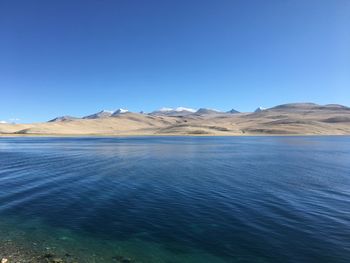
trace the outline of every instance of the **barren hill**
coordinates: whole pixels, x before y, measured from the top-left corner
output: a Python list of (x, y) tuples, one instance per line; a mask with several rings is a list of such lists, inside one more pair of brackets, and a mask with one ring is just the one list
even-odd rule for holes
[(295, 103), (291, 104), (286, 104), (252, 113), (235, 113), (235, 114), (220, 112), (214, 112), (188, 113), (181, 115), (172, 115), (168, 116), (163, 113), (157, 114), (142, 114), (129, 112), (110, 116), (103, 116), (103, 118), (59, 118), (50, 122), (29, 124), (0, 124), (0, 134), (7, 135), (107, 135), (265, 135), (285, 135), (289, 134), (304, 135), (350, 135), (350, 108), (345, 106), (333, 104), (327, 105), (319, 105), (311, 103)]

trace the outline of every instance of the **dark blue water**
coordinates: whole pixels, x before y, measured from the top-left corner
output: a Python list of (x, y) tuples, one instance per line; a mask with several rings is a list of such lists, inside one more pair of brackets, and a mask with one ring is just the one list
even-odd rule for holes
[(350, 137), (143, 137), (130, 138), (0, 138), (0, 240), (11, 238), (46, 250), (69, 251), (87, 263), (94, 256), (100, 262), (113, 262), (113, 256), (121, 254), (131, 258), (136, 262), (328, 262), (349, 262), (350, 256)]

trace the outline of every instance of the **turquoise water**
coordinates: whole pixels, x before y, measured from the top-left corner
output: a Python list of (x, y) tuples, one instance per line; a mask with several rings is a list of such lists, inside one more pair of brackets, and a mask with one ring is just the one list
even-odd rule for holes
[(128, 138), (0, 138), (0, 242), (9, 241), (23, 245), (29, 250), (73, 255), (80, 262), (119, 262), (121, 257), (130, 258), (132, 262), (219, 262), (348, 262), (350, 255), (350, 137), (132, 137)]

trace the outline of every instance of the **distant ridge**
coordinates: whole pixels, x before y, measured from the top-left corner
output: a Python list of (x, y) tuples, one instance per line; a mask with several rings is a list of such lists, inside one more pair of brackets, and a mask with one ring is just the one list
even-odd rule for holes
[(115, 116), (128, 112), (128, 110), (120, 108), (114, 111), (107, 110), (103, 110), (99, 112), (83, 117), (83, 119), (94, 119), (105, 118)]
[(60, 116), (50, 120), (47, 122), (61, 122), (70, 121), (74, 120), (79, 119), (79, 118), (67, 115), (63, 116)]
[(227, 111), (227, 113), (233, 114), (237, 113), (241, 113), (240, 112), (234, 109), (229, 110), (231, 111)]
[(259, 107), (254, 111), (255, 113), (260, 112), (266, 110), (266, 108), (260, 107)]
[(129, 112), (127, 109), (120, 109), (122, 108), (118, 109), (117, 110), (113, 112), (114, 113), (110, 115), (112, 116), (115, 116)]
[(223, 112), (217, 111), (219, 110), (205, 108), (201, 108), (197, 110), (196, 113), (198, 115), (202, 115), (215, 114), (219, 114)]
[(308, 109), (316, 107), (323, 107), (320, 105), (318, 105), (314, 103), (286, 103), (288, 104), (284, 104), (278, 105), (274, 107), (270, 108), (271, 109)]
[(287, 111), (285, 110), (294, 111), (313, 110), (350, 110), (350, 108), (349, 107), (337, 104), (331, 104), (321, 105), (313, 103), (290, 103), (286, 104), (278, 105), (267, 110), (282, 110)]
[(149, 113), (134, 113), (124, 109), (119, 109), (113, 112), (105, 110), (80, 118), (67, 115), (58, 117), (44, 123), (20, 124), (0, 123), (0, 134), (33, 135), (115, 135), (231, 135), (350, 135), (350, 108), (339, 104), (330, 104), (322, 105), (306, 102), (308, 103), (287, 103), (265, 109), (260, 107), (254, 112), (244, 112), (237, 115), (238, 111), (234, 109), (224, 112), (206, 108), (194, 109), (181, 107), (175, 108), (165, 108)]
[(175, 108), (162, 108), (158, 110), (151, 112), (150, 115), (167, 116), (185, 116), (191, 114), (192, 114), (197, 111), (196, 110), (189, 108), (182, 107), (179, 107)]
[(102, 111), (96, 113), (83, 117), (83, 119), (94, 119), (103, 118), (110, 117), (112, 115), (113, 111), (106, 110), (102, 110)]

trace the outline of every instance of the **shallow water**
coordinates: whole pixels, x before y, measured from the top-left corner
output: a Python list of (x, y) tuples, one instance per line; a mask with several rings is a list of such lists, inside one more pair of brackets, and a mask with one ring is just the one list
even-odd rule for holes
[(350, 255), (350, 137), (133, 137), (127, 138), (0, 138), (0, 242), (9, 240), (26, 245), (29, 250), (50, 251), (60, 254), (68, 253), (74, 255), (81, 262), (117, 262), (115, 256), (129, 257), (135, 262), (202, 262), (348, 262)]

